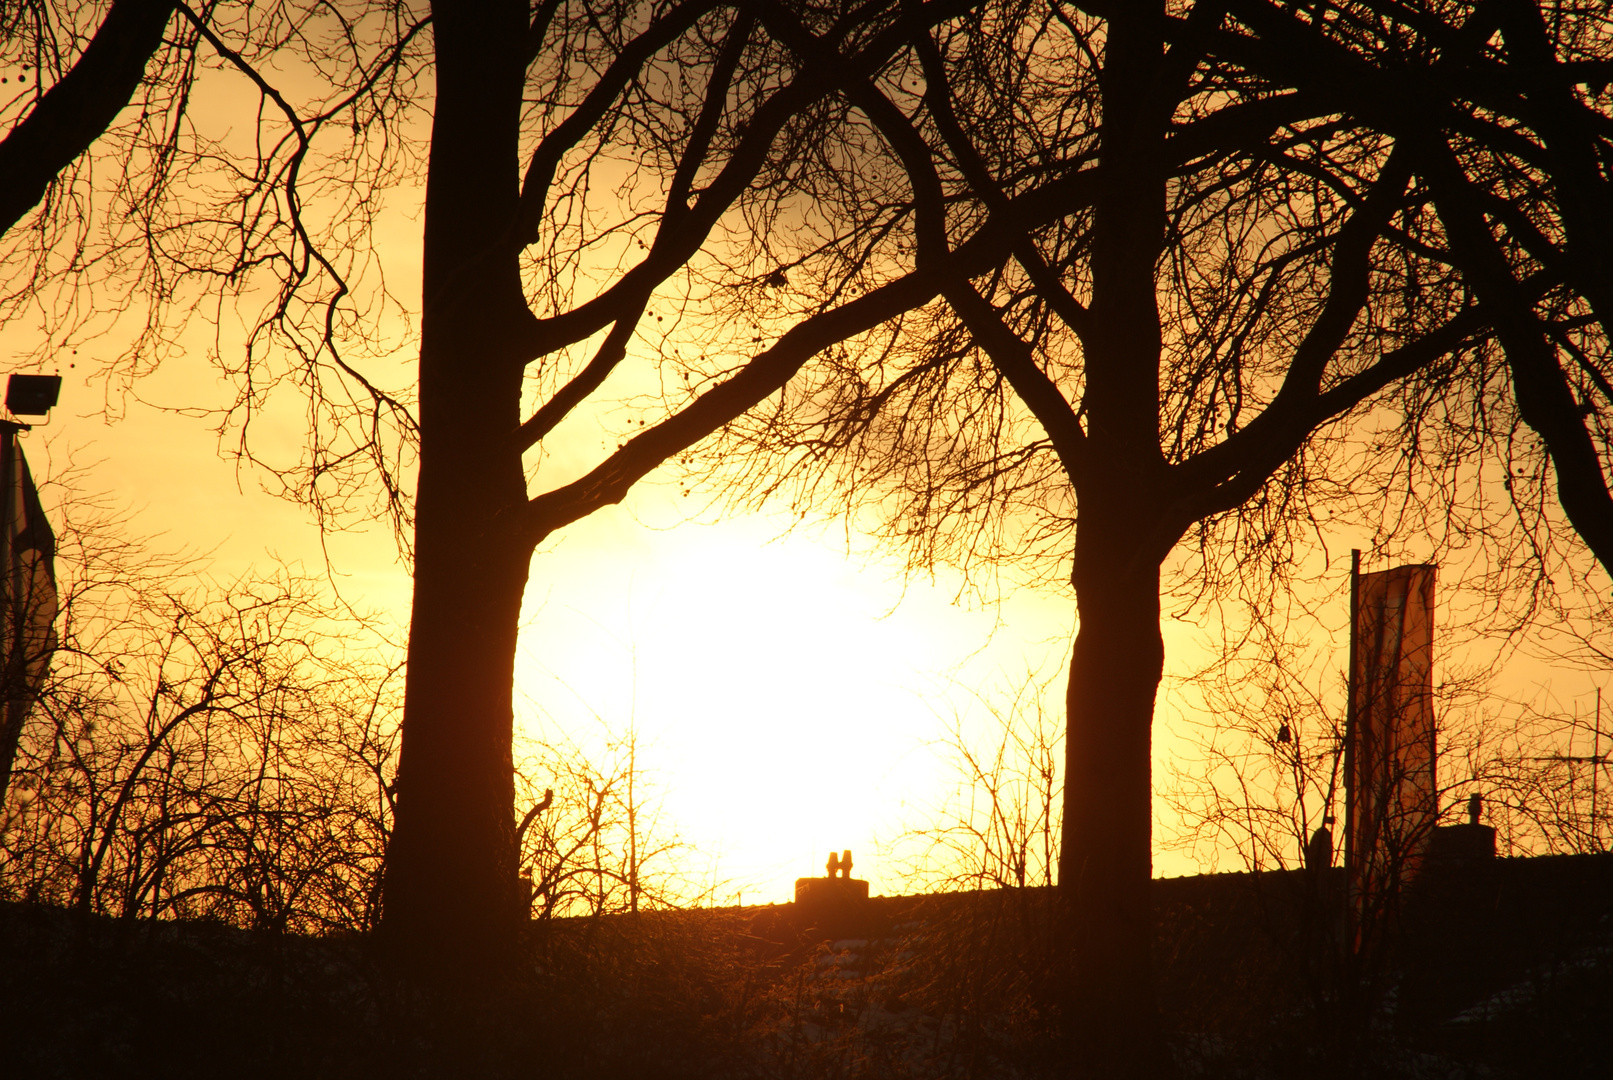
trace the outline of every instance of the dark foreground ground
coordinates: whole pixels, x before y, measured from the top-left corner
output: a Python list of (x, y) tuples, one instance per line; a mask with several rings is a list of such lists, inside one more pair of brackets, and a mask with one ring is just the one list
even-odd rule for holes
[[(87, 922), (58, 909), (0, 904), (0, 1077), (760, 1077), (1034, 1077), (1062, 1073), (1057, 1018), (1046, 1009), (1048, 897), (1030, 891), (874, 899), (860, 936), (824, 942), (790, 906), (665, 913), (534, 925), (515, 984), (441, 992), (386, 976), (362, 940), (286, 938), (203, 924)], [(1613, 855), (1506, 860), (1443, 872), (1415, 897), (1398, 948), (1363, 968), (1347, 969), (1329, 949), (1325, 896), (1340, 883), (1292, 873), (1207, 876), (1156, 881), (1161, 1009), (1185, 1077), (1613, 1077)]]

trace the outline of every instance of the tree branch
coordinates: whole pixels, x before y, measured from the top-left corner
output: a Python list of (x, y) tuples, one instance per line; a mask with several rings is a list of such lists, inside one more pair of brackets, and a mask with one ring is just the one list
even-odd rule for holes
[(163, 44), (163, 34), (174, 8), (174, 0), (115, 0), (99, 29), (73, 67), (41, 97), (27, 116), (0, 141), (0, 234), (10, 229), (43, 198), (50, 184), (108, 128), (140, 86), (149, 60)]

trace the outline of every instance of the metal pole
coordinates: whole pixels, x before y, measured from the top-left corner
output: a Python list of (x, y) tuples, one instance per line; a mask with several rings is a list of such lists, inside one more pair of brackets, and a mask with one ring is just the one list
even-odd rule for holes
[(0, 616), (5, 622), (0, 628), (0, 810), (4, 807), (20, 737), (22, 710), (13, 700), (13, 656), (18, 650), (18, 620), (13, 616), (15, 590), (12, 571), (12, 477), (15, 470), (16, 435), (21, 426), (0, 419)]
[(3, 692), (6, 710), (10, 710), (12, 701), (18, 696), (13, 685), (14, 658), (21, 645), (22, 618), (18, 610), (20, 594), (15, 571), (14, 535), (16, 524), (14, 512), (18, 494), (16, 482), (19, 426), (6, 422), (0, 422), (0, 574), (4, 574), (3, 593), (6, 624), (4, 633), (5, 655), (5, 672)]
[(1429, 627), (1429, 657), (1430, 671), (1427, 691), (1430, 699), (1428, 705), (1430, 720), (1428, 734), (1429, 767), (1428, 788), (1430, 794), (1432, 817), (1428, 825), (1428, 831), (1420, 843), (1421, 851), (1427, 852), (1432, 842), (1433, 830), (1438, 827), (1438, 820), (1440, 813), (1440, 790), (1438, 784), (1438, 749), (1437, 732), (1438, 720), (1434, 712), (1436, 703), (1433, 699), (1432, 667), (1434, 656), (1435, 614), (1437, 575), (1437, 565), (1431, 565), (1426, 608), (1426, 615)]
[(1598, 796), (1599, 774), (1601, 765), (1599, 740), (1600, 735), (1601, 689), (1598, 685), (1596, 692), (1596, 706), (1593, 724), (1592, 783), (1591, 814), (1592, 849), (1600, 851), (1598, 805)]
[(1355, 787), (1355, 764), (1356, 704), (1358, 689), (1357, 660), (1357, 634), (1359, 610), (1360, 549), (1351, 549), (1350, 612), (1344, 769), (1345, 791), (1345, 812), (1344, 817), (1346, 882), (1352, 881), (1355, 861), (1353, 807)]
[(5, 607), (9, 615), (12, 599), (15, 592), (12, 571), (12, 548), (13, 530), (12, 512), (14, 500), (13, 479), (16, 468), (15, 460), (18, 425), (0, 420), (0, 569), (4, 576), (3, 590)]

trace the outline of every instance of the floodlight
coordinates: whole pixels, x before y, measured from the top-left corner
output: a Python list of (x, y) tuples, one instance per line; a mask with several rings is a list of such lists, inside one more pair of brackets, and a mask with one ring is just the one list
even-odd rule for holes
[(5, 403), (8, 410), (17, 415), (43, 416), (58, 402), (62, 380), (59, 375), (11, 374), (8, 379)]

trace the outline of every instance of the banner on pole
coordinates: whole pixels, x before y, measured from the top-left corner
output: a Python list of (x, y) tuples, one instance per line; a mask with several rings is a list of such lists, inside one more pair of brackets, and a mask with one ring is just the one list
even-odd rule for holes
[(56, 646), (54, 627), (58, 604), (55, 574), (55, 537), (42, 507), (16, 435), (18, 425), (0, 425), (0, 807), (4, 802), (24, 720), (32, 707)]
[(1355, 590), (1347, 778), (1347, 836), (1350, 885), (1358, 915), (1368, 924), (1391, 903), (1400, 883), (1416, 873), (1438, 818), (1432, 664), (1435, 566), (1415, 565), (1355, 577)]

